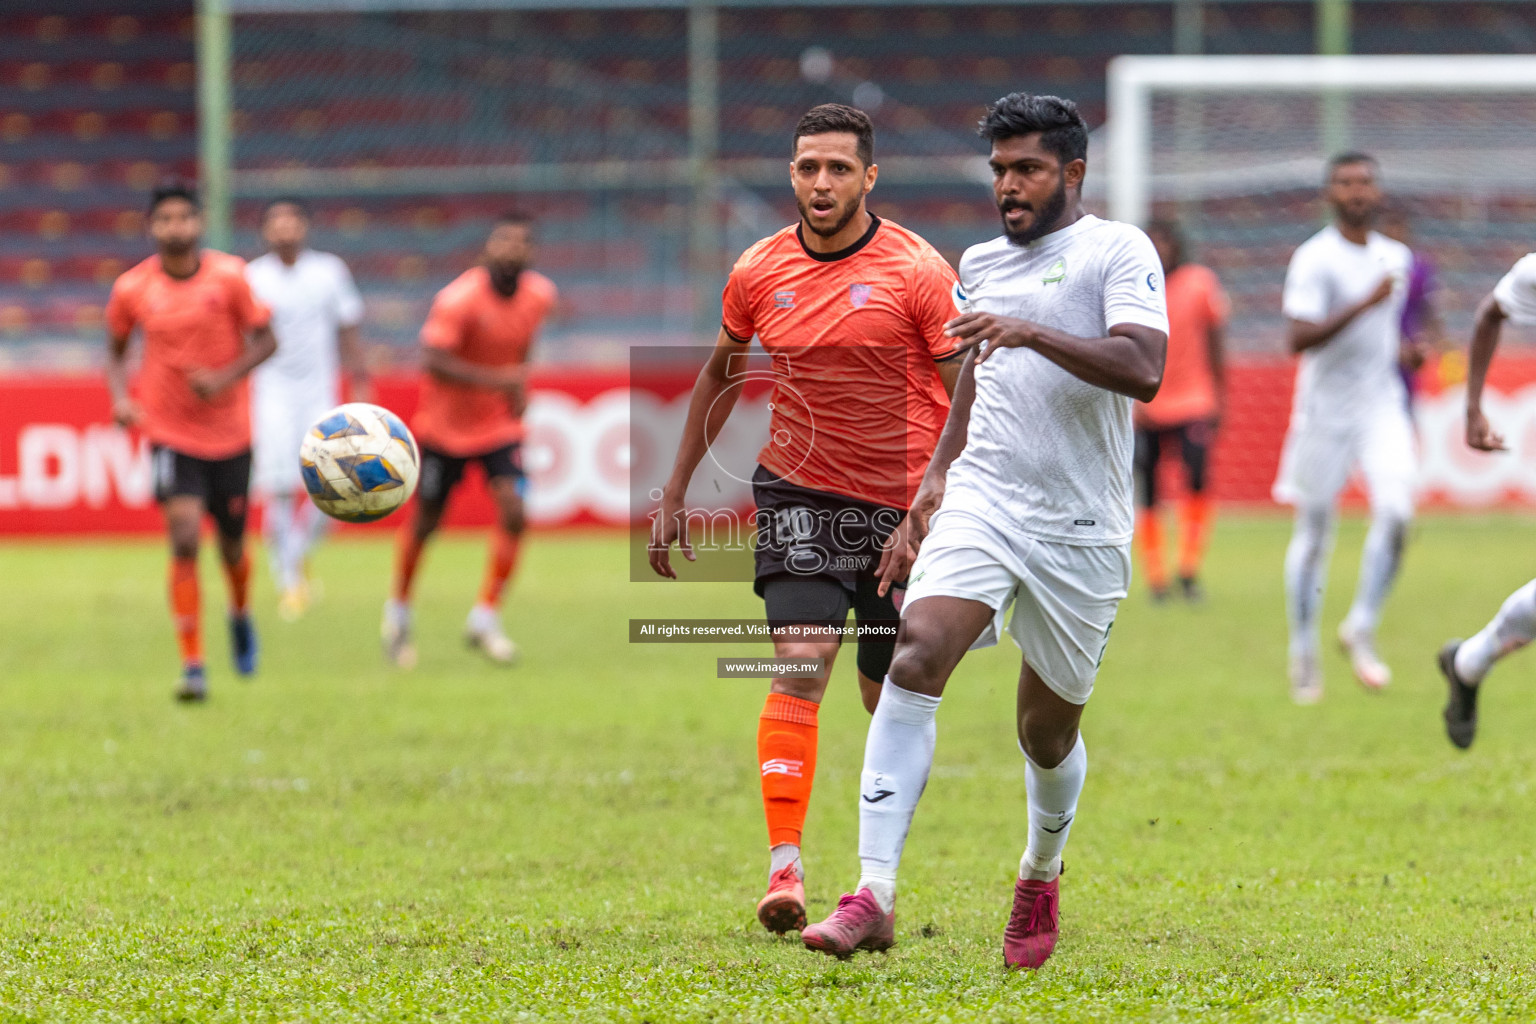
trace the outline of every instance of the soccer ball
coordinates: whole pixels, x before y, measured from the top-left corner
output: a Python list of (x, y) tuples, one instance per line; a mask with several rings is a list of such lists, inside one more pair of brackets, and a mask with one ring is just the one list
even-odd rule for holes
[(327, 413), (306, 433), (299, 452), (301, 474), (310, 498), (322, 512), (343, 522), (366, 523), (382, 519), (405, 503), (418, 485), (419, 454), (416, 442), (400, 418), (385, 408), (367, 403), (347, 403)]

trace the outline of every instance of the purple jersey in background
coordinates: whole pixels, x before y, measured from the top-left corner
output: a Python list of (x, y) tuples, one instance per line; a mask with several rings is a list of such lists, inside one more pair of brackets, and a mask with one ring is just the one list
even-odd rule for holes
[[(1415, 250), (1412, 254), (1412, 260), (1407, 283), (1407, 297), (1401, 314), (1400, 329), (1404, 342), (1415, 341), (1429, 317), (1431, 296), (1436, 287), (1434, 263), (1428, 258)], [(1417, 372), (1400, 363), (1400, 371), (1404, 382), (1410, 410), (1418, 390)]]

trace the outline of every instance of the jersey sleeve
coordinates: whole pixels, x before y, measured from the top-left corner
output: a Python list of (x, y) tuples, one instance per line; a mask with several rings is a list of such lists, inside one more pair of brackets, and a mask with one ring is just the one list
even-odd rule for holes
[(1493, 295), (1500, 308), (1508, 318), (1516, 323), (1525, 325), (1536, 324), (1536, 253), (1531, 253), (1520, 259), (1494, 288)]
[(933, 251), (922, 256), (915, 265), (910, 284), (909, 299), (912, 318), (925, 347), (935, 361), (945, 361), (959, 354), (963, 343), (944, 335), (944, 326), (957, 315), (958, 278), (944, 259)]
[(745, 255), (733, 268), (725, 286), (722, 298), (722, 326), (731, 337), (738, 342), (747, 343), (751, 341), (756, 332), (748, 280), (751, 272), (751, 265)]
[(356, 327), (362, 322), (364, 308), (363, 301), (348, 267), (344, 261), (338, 258), (335, 262), (336, 285), (335, 302), (335, 311), (338, 324), (343, 327)]
[(1313, 250), (1303, 245), (1293, 256), (1288, 267), (1283, 290), (1282, 311), (1287, 318), (1312, 323), (1322, 323), (1328, 316), (1330, 291), (1322, 263), (1313, 254)]
[(227, 276), (231, 310), (237, 324), (242, 330), (250, 330), (269, 326), (271, 316), (268, 307), (257, 298), (242, 267)]
[(127, 275), (120, 275), (114, 283), (105, 310), (104, 316), (110, 335), (116, 339), (128, 338), (137, 324), (138, 319), (136, 290), (128, 283)]
[(1105, 325), (1128, 323), (1149, 327), (1167, 334), (1168, 323), (1164, 281), (1160, 259), (1150, 239), (1139, 230), (1127, 233), (1126, 240), (1108, 255), (1104, 269), (1103, 300)]
[(462, 347), (465, 323), (465, 304), (450, 294), (451, 289), (445, 289), (435, 297), (420, 334), (421, 343), (427, 347), (446, 350), (452, 350)]

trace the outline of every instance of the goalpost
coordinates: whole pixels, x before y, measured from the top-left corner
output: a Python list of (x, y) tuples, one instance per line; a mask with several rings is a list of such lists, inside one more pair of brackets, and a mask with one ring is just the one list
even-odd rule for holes
[(1158, 199), (1180, 201), (1256, 188), (1316, 187), (1326, 155), (1341, 146), (1374, 153), (1388, 178), (1419, 191), (1457, 184), (1485, 193), (1533, 193), (1536, 184), (1536, 61), (1527, 56), (1202, 56), (1128, 57), (1113, 59), (1108, 70), (1109, 202), (1111, 217), (1142, 223)]
[(1454, 336), (1465, 334), (1474, 304), (1518, 257), (1536, 247), (1536, 60), (1526, 56), (1201, 56), (1127, 57), (1109, 63), (1106, 196), (1109, 216), (1141, 225), (1153, 216), (1177, 219), (1204, 260), (1218, 267), (1235, 304), (1232, 332), (1247, 350), (1281, 351), (1278, 299), (1285, 264), (1293, 247), (1315, 230), (1324, 214), (1317, 200), (1327, 157), (1346, 148), (1375, 156), (1392, 211), (1411, 224), (1416, 241), (1440, 260), (1441, 307)]

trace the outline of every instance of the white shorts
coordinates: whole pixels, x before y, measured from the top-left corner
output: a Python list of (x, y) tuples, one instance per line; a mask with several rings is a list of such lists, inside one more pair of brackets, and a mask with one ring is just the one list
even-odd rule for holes
[(252, 422), (253, 453), (252, 488), (258, 495), (288, 494), (304, 489), (299, 469), (299, 450), (306, 431), (337, 403), (334, 393), (311, 388), (289, 386), (252, 388)]
[(1304, 508), (1331, 507), (1357, 467), (1362, 476), (1373, 510), (1407, 519), (1413, 516), (1417, 486), (1417, 456), (1413, 427), (1406, 410), (1394, 405), (1385, 407), (1353, 424), (1331, 426), (1293, 423), (1286, 436), (1278, 474), (1272, 493), (1276, 501)]
[(951, 596), (977, 601), (994, 609), (995, 617), (969, 649), (985, 648), (998, 643), (1010, 603), (1014, 611), (1007, 630), (1032, 669), (1058, 696), (1076, 705), (1089, 700), (1120, 601), (1126, 596), (1131, 574), (1130, 545), (1099, 547), (1048, 542), (1009, 532), (978, 515), (959, 509), (942, 509), (935, 514), (909, 578), (902, 614), (926, 596)]

